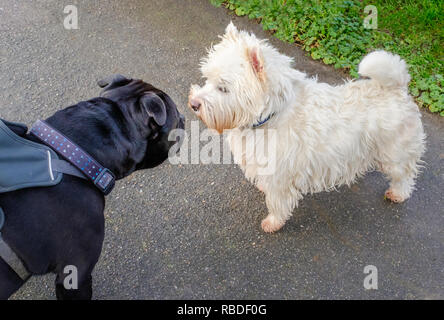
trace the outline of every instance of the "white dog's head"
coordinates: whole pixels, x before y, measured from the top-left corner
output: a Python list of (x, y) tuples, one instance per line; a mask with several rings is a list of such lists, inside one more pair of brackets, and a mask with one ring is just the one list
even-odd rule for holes
[(292, 60), (288, 57), (281, 54), (264, 40), (257, 39), (254, 35), (237, 29), (231, 22), (225, 30), (225, 34), (221, 37), (222, 41), (211, 48), (201, 64), (201, 71), (206, 81), (205, 86), (192, 85), (189, 100), (189, 106), (204, 123), (210, 128), (215, 129), (220, 133), (225, 129), (237, 128), (251, 125), (275, 112), (279, 105), (278, 101), (284, 98), (292, 83), (286, 78), (286, 74), (291, 74), (294, 78), (294, 71), (304, 78), (303, 74), (290, 67)]

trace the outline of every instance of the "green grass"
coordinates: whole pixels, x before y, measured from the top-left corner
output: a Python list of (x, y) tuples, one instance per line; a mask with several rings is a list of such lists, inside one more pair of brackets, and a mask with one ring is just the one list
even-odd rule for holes
[[(375, 49), (384, 49), (398, 54), (408, 62), (412, 79), (409, 90), (420, 106), (427, 107), (430, 111), (444, 116), (444, 58), (443, 54), (444, 22), (444, 0), (278, 0), (209, 0), (216, 6), (223, 5), (239, 16), (246, 15), (250, 18), (259, 20), (265, 30), (269, 30), (279, 39), (299, 45), (313, 57), (337, 68), (347, 69), (352, 77), (357, 77), (357, 66), (364, 55)], [(374, 30), (364, 29), (363, 22), (365, 16), (364, 7), (370, 4), (378, 8), (378, 29)]]

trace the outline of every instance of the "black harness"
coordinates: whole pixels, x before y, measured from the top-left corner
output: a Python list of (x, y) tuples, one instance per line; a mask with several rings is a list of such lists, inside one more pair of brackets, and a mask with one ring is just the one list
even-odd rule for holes
[[(115, 183), (115, 176), (111, 171), (103, 166), (80, 147), (58, 131), (50, 126), (46, 122), (38, 120), (29, 132), (43, 143), (43, 145), (32, 142), (17, 135), (8, 128), (5, 123), (16, 125), (28, 130), (25, 125), (7, 122), (0, 119), (0, 147), (2, 151), (0, 155), (0, 167), (5, 166), (5, 168), (0, 168), (0, 193), (10, 192), (16, 190), (34, 187), (47, 187), (56, 185), (61, 182), (63, 174), (67, 174), (91, 181), (105, 196), (113, 190)], [(31, 276), (22, 261), (6, 242), (2, 238), (1, 231), (6, 219), (4, 212), (0, 206), (0, 256), (24, 282)]]
[(24, 281), (28, 280), (31, 275), (27, 270), (22, 261), (9, 246), (3, 239), (2, 236), (1, 231), (5, 221), (5, 216), (3, 211), (0, 206), (0, 257), (5, 263), (9, 265), (12, 270)]

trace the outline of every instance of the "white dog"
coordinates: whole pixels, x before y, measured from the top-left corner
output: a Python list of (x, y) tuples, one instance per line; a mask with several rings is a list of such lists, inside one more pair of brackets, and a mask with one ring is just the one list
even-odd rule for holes
[[(207, 57), (202, 60), (201, 70), (206, 81), (203, 87), (192, 85), (189, 100), (189, 106), (205, 124), (221, 133), (226, 129), (237, 129), (228, 131), (228, 141), (235, 160), (242, 168), (246, 177), (265, 193), (269, 215), (261, 222), (264, 232), (274, 232), (282, 227), (304, 194), (332, 190), (343, 184), (349, 185), (369, 170), (378, 169), (388, 177), (391, 185), (384, 195), (393, 202), (402, 202), (411, 195), (425, 147), (425, 136), (418, 107), (408, 93), (409, 76), (406, 64), (399, 56), (383, 51), (375, 51), (364, 57), (359, 66), (359, 74), (365, 79), (350, 81), (338, 86), (320, 83), (291, 67), (292, 59), (280, 53), (264, 40), (257, 39), (255, 35), (239, 30), (230, 22), (221, 41), (210, 49)], [(276, 171), (272, 174), (259, 174), (259, 164), (254, 162), (243, 146), (241, 136), (246, 137), (248, 145), (257, 151), (265, 148), (263, 139), (253, 140), (250, 132), (260, 129), (268, 132), (274, 130), (278, 138), (274, 149), (276, 153)]]

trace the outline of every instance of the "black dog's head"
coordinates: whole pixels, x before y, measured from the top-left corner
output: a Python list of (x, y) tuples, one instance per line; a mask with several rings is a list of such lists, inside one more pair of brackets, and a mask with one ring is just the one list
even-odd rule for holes
[(168, 138), (171, 131), (175, 129), (184, 129), (184, 116), (180, 114), (174, 102), (167, 94), (151, 85), (140, 80), (129, 79), (121, 75), (115, 75), (99, 81), (98, 85), (102, 88), (101, 97), (111, 100), (117, 104), (123, 112), (133, 120), (140, 134), (142, 131), (147, 140), (147, 148), (143, 160), (137, 164), (136, 169), (152, 168), (162, 163), (168, 156), (169, 149), (178, 141), (170, 141)]
[(179, 112), (175, 104), (167, 94), (151, 85), (140, 80), (129, 79), (119, 74), (97, 82), (102, 89), (101, 96), (69, 107), (56, 113), (46, 121), (84, 149), (103, 165), (112, 171), (118, 179), (127, 176), (136, 170), (155, 167), (168, 158), (170, 148), (179, 141), (170, 141), (169, 136), (173, 129), (184, 129), (184, 118)]

